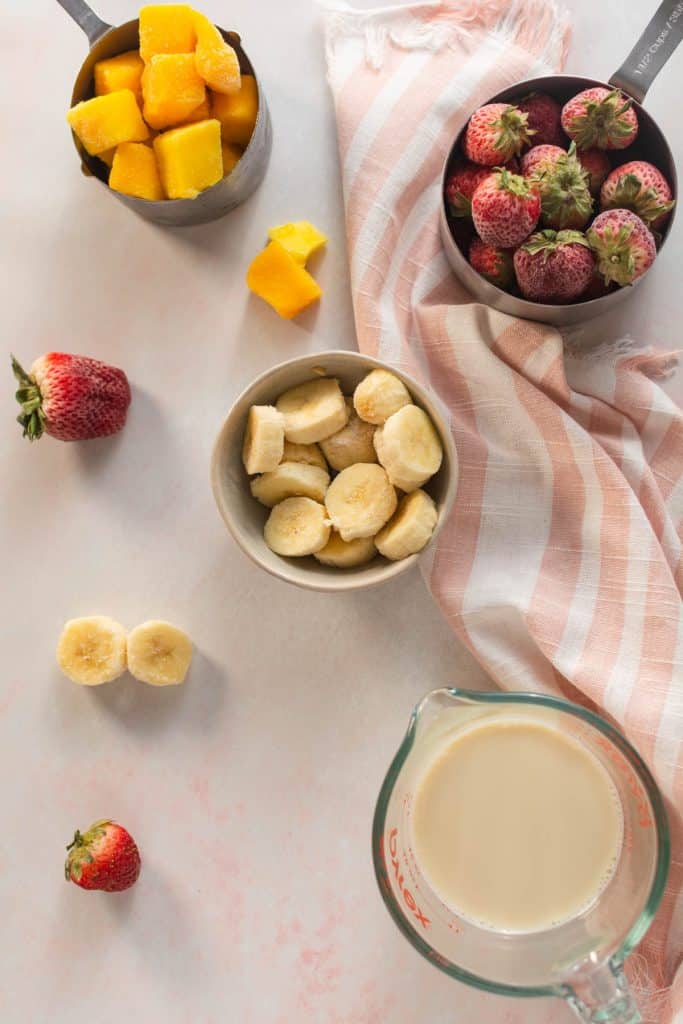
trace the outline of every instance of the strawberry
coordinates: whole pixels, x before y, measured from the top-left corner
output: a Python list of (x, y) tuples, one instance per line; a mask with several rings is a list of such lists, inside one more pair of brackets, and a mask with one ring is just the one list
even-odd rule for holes
[(29, 375), (12, 356), (12, 369), (20, 386), (15, 396), (23, 409), (17, 420), (23, 426), (23, 436), (32, 441), (40, 438), (44, 432), (59, 440), (68, 441), (84, 440), (114, 434), (123, 428), (131, 398), (129, 383), (123, 371), (91, 358), (72, 354), (51, 352), (44, 355), (33, 363)]
[(565, 150), (555, 145), (546, 144), (532, 147), (521, 159), (521, 172), (524, 177), (530, 177), (537, 174), (553, 165), (555, 162), (566, 154)]
[(604, 151), (596, 148), (584, 150), (578, 150), (576, 155), (581, 165), (588, 174), (588, 186), (591, 194), (595, 196), (599, 193), (601, 185), (610, 172), (611, 166), (608, 156)]
[(500, 288), (506, 290), (514, 283), (514, 273), (512, 256), (510, 252), (487, 244), (480, 239), (475, 237), (472, 241), (469, 250), (468, 259), (473, 268), (486, 279)]
[(490, 174), (490, 168), (475, 164), (464, 160), (453, 171), (448, 178), (445, 187), (445, 194), (450, 213), (454, 217), (471, 217), (471, 199), (476, 187)]
[(597, 268), (607, 284), (614, 282), (622, 286), (631, 284), (645, 273), (656, 259), (656, 245), (653, 235), (641, 219), (631, 211), (623, 209), (613, 209), (600, 213), (592, 223), (587, 233), (588, 240), (595, 254)]
[(535, 182), (541, 197), (542, 219), (545, 226), (558, 230), (583, 228), (588, 221), (593, 209), (593, 202), (588, 186), (588, 174), (577, 160), (575, 143), (571, 143), (569, 151), (541, 165), (531, 176), (531, 180)]
[(562, 304), (572, 302), (580, 297), (590, 282), (594, 269), (594, 258), (586, 238), (581, 232), (568, 230), (557, 232), (547, 228), (532, 235), (514, 254), (514, 268), (520, 289), (525, 298), (549, 304)]
[(71, 843), (67, 846), (68, 854), (65, 865), (65, 879), (85, 889), (112, 892), (122, 891), (131, 887), (136, 881), (140, 872), (140, 856), (136, 843), (126, 829), (111, 820), (106, 819), (96, 822), (83, 834), (77, 830)]
[(528, 126), (534, 133), (534, 145), (548, 144), (563, 147), (564, 139), (561, 127), (561, 105), (553, 98), (545, 93), (532, 93), (517, 102), (517, 108), (528, 116)]
[(602, 209), (622, 208), (631, 210), (641, 218), (650, 228), (657, 229), (662, 226), (674, 204), (669, 184), (659, 170), (653, 164), (637, 159), (624, 164), (616, 168), (605, 180), (600, 193), (600, 203)]
[(583, 150), (595, 147), (609, 150), (626, 148), (634, 142), (638, 133), (638, 121), (630, 99), (626, 98), (619, 90), (609, 90), (603, 87), (594, 87), (583, 91), (568, 101), (563, 108), (561, 118), (562, 127), (567, 135), (576, 142), (578, 148)]
[(489, 175), (475, 190), (472, 200), (472, 213), (475, 229), (485, 243), (501, 249), (513, 248), (524, 240), (536, 226), (540, 213), (540, 197), (534, 183), (503, 168)]
[(463, 147), (466, 157), (474, 163), (493, 167), (501, 165), (520, 153), (525, 146), (530, 143), (532, 134), (527, 125), (528, 115), (520, 111), (516, 106), (502, 103), (493, 103), (481, 107), (472, 115), (466, 129)]

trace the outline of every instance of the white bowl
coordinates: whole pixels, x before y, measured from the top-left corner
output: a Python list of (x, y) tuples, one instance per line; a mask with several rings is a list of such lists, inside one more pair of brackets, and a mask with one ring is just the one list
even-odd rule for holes
[(211, 482), (216, 503), (222, 517), (237, 543), (252, 560), (272, 575), (305, 588), (324, 591), (346, 591), (374, 586), (405, 572), (416, 563), (418, 554), (394, 563), (379, 555), (367, 565), (349, 569), (341, 569), (323, 565), (311, 556), (303, 558), (285, 558), (272, 552), (264, 542), (263, 531), (269, 511), (252, 497), (242, 459), (242, 446), (248, 411), (252, 405), (274, 404), (277, 398), (288, 389), (323, 375), (339, 379), (344, 394), (351, 394), (359, 382), (375, 367), (387, 368), (404, 382), (416, 404), (429, 414), (441, 439), (444, 455), (440, 470), (424, 487), (437, 504), (438, 518), (431, 544), (445, 522), (454, 500), (458, 476), (457, 454), (449, 425), (447, 411), (435, 394), (401, 371), (376, 359), (352, 351), (329, 351), (297, 358), (278, 365), (258, 377), (235, 401), (222, 426), (214, 446), (211, 464)]

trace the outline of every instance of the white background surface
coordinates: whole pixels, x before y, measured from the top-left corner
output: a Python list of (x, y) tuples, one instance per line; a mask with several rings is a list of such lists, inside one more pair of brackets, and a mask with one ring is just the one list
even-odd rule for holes
[[(47, 439), (30, 448), (15, 424), (8, 363), (2, 401), (3, 674), (0, 683), (0, 908), (0, 1018), (4, 1024), (73, 1020), (77, 1014), (103, 1024), (125, 1019), (170, 1024), (396, 1024), (506, 1021), (515, 1004), (461, 987), (422, 961), (395, 929), (376, 894), (368, 846), (373, 801), (415, 701), (429, 689), (446, 684), (481, 686), (485, 678), (434, 608), (417, 573), (373, 592), (336, 597), (298, 591), (261, 573), (233, 545), (215, 511), (207, 482), (211, 442), (232, 399), (257, 373), (292, 354), (354, 345), (332, 109), (325, 83), (318, 15), (309, 0), (204, 0), (203, 9), (225, 27), (238, 29), (265, 85), (275, 127), (275, 148), (266, 182), (245, 206), (214, 226), (174, 232), (147, 225), (81, 175), (64, 120), (73, 77), (85, 53), (85, 39), (53, 1), (10, 0), (0, 14), (3, 146), (1, 302), (6, 356), (11, 348), (25, 365), (49, 348), (83, 352), (125, 367), (135, 391), (126, 430), (116, 438), (72, 447)], [(64, 619), (89, 613), (107, 613), (132, 626), (149, 617), (165, 617), (188, 629), (199, 650), (185, 687), (159, 692), (129, 679), (90, 692), (72, 685), (54, 668), (54, 646)], [(330, 244), (316, 271), (326, 293), (319, 310), (287, 324), (245, 291), (244, 272), (271, 224), (305, 216), (329, 232)], [(119, 818), (139, 841), (145, 866), (137, 887), (119, 897), (84, 893), (62, 881), (63, 849), (75, 830), (104, 815)], [(680, 333), (683, 224), (679, 221), (656, 269), (631, 303), (585, 332), (587, 346), (624, 333), (673, 349)], [(567, 70), (607, 77), (629, 50), (654, 2), (574, 0), (575, 34)], [(653, 88), (647, 104), (681, 157), (680, 98), (683, 79), (683, 50)], [(525, 1007), (529, 1024), (570, 1018), (552, 1002)], [(98, 13), (114, 23), (136, 16), (136, 4), (103, 0)], [(667, 386), (682, 396), (680, 378)]]

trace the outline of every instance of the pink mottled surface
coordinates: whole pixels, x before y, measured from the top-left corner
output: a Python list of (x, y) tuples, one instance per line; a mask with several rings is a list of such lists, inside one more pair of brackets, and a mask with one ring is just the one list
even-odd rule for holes
[[(231, 400), (258, 372), (294, 353), (354, 345), (334, 128), (315, 13), (308, 0), (202, 5), (208, 14), (238, 29), (263, 76), (277, 132), (271, 168), (263, 188), (243, 208), (217, 224), (184, 232), (163, 231), (140, 221), (79, 172), (64, 118), (73, 76), (85, 53), (84, 39), (56, 4), (25, 0), (0, 11), (4, 167), (2, 217), (3, 272), (0, 278), (4, 346), (26, 364), (48, 349), (79, 350), (125, 368), (134, 391), (128, 422), (120, 436), (83, 445), (62, 445), (47, 438), (30, 448), (16, 424), (9, 360), (0, 399), (6, 435), (0, 449), (3, 657), (0, 685), (0, 1019), (3, 1024), (66, 1023), (87, 1015), (98, 1024), (226, 1024), (507, 1024), (513, 1003), (458, 986), (419, 958), (395, 929), (376, 894), (368, 837), (374, 798), (414, 702), (428, 689), (442, 684), (483, 685), (483, 677), (432, 605), (418, 574), (367, 594), (336, 597), (298, 591), (259, 572), (230, 541), (212, 504), (207, 465), (213, 437)], [(199, 649), (186, 686), (161, 692), (128, 679), (88, 692), (61, 678), (54, 664), (55, 642), (65, 618), (102, 611), (132, 626), (149, 617), (165, 617), (188, 629)], [(330, 234), (330, 244), (313, 269), (326, 292), (319, 310), (286, 324), (245, 291), (243, 273), (273, 222), (307, 216)], [(144, 867), (135, 889), (116, 896), (83, 892), (62, 881), (63, 850), (74, 830), (105, 814), (122, 820), (140, 846)], [(679, 223), (656, 272), (639, 290), (639, 299), (585, 333), (586, 345), (624, 333), (673, 347), (678, 343), (680, 294), (674, 287), (683, 255)], [(645, 18), (640, 4), (575, 2), (577, 25), (568, 67), (578, 72), (606, 74), (619, 64)], [(669, 134), (680, 161), (683, 137), (671, 99), (683, 82), (676, 58), (647, 103)], [(136, 3), (106, 0), (99, 12), (113, 22), (135, 16)], [(545, 1024), (555, 1005), (542, 1001), (528, 1006), (527, 1024)], [(683, 398), (681, 378), (667, 386)], [(618, 10), (621, 32), (609, 31)]]

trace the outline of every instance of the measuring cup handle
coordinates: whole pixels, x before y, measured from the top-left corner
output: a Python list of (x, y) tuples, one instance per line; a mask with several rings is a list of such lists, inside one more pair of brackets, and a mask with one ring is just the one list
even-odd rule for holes
[(567, 1000), (579, 1020), (587, 1024), (642, 1024), (642, 1019), (625, 976), (622, 964), (611, 961), (591, 973), (583, 983), (573, 985)]
[(91, 47), (107, 31), (111, 28), (109, 24), (100, 19), (84, 0), (56, 0), (60, 5), (82, 29), (88, 38)]
[(683, 38), (683, 0), (664, 0), (653, 16), (637, 43), (622, 65), (609, 80), (610, 84), (622, 90), (636, 100), (642, 102), (651, 84)]

